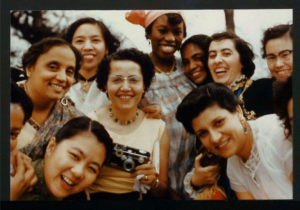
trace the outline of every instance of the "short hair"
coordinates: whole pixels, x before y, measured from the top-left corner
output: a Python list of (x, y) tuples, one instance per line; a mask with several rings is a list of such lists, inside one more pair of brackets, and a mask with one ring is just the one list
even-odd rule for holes
[(22, 66), (24, 71), (26, 72), (26, 68), (29, 67), (34, 66), (37, 60), (41, 55), (46, 53), (52, 48), (58, 46), (67, 46), (72, 50), (74, 54), (76, 59), (75, 70), (75, 78), (80, 68), (80, 63), (82, 59), (81, 53), (73, 46), (63, 39), (56, 37), (47, 37), (49, 38), (45, 38), (38, 42), (32, 45), (24, 54), (22, 58)]
[(244, 74), (247, 78), (251, 78), (251, 77), (254, 73), (255, 69), (255, 65), (253, 61), (255, 56), (254, 55), (252, 48), (250, 44), (239, 37), (234, 33), (230, 32), (224, 32), (220, 33), (216, 33), (214, 34), (210, 37), (208, 42), (209, 42), (208, 46), (210, 46), (211, 42), (214, 41), (220, 41), (225, 39), (229, 39), (233, 41), (235, 45), (235, 47), (238, 52), (240, 56), (240, 61), (242, 65), (242, 74)]
[(97, 78), (97, 86), (101, 91), (105, 91), (105, 86), (107, 85), (108, 77), (108, 76), (110, 72), (110, 63), (113, 61), (127, 60), (132, 61), (136, 63), (140, 66), (142, 75), (143, 77), (143, 82), (145, 87), (144, 91), (146, 92), (148, 89), (151, 83), (151, 81), (155, 73), (154, 70), (154, 66), (149, 55), (142, 52), (134, 48), (128, 48), (130, 49), (126, 49), (120, 50), (104, 59), (103, 60), (99, 65), (98, 69)]
[(209, 48), (208, 41), (209, 37), (207, 35), (201, 34), (197, 34), (199, 35), (194, 35), (187, 39), (182, 45), (180, 51), (181, 57), (183, 62), (183, 52), (185, 48), (186, 48), (188, 44), (193, 44), (199, 47), (205, 53), (203, 57), (201, 57), (201, 61), (203, 64), (207, 74), (207, 78), (204, 80), (209, 82), (213, 81), (211, 75), (210, 71), (209, 71), (207, 63), (208, 55), (208, 46)]
[(262, 54), (262, 58), (265, 58), (266, 56), (266, 45), (269, 40), (274, 39), (281, 37), (282, 37), (289, 34), (292, 39), (293, 39), (293, 24), (280, 24), (282, 25), (277, 25), (273, 27), (269, 28), (268, 29), (264, 31), (263, 35), (263, 39), (261, 40), (262, 46), (261, 50)]
[(30, 118), (32, 114), (34, 105), (30, 98), (28, 97), (24, 90), (24, 89), (19, 88), (17, 84), (12, 81), (11, 82), (11, 99), (10, 103), (15, 104), (19, 104), (21, 107), (24, 113), (23, 125), (24, 124), (25, 124), (28, 119), (30, 119)]
[(78, 27), (82, 25), (83, 24), (93, 24), (98, 26), (104, 38), (106, 48), (108, 49), (108, 53), (109, 55), (115, 52), (116, 52), (120, 45), (120, 42), (116, 36), (114, 36), (103, 22), (90, 17), (84, 17), (86, 18), (81, 18), (72, 23), (68, 28), (63, 37), (67, 42), (72, 43), (73, 38), (74, 34)]
[(287, 112), (287, 107), (289, 100), (293, 98), (292, 91), (292, 75), (285, 80), (276, 80), (273, 84), (273, 99), (274, 109), (276, 113), (279, 117), (283, 121), (285, 129), (285, 133), (286, 137), (290, 136), (292, 132), (292, 128), (289, 119), (288, 110)]
[(216, 104), (221, 108), (227, 110), (232, 113), (235, 113), (237, 110), (237, 106), (242, 104), (237, 97), (229, 88), (222, 84), (216, 83), (208, 83), (208, 84), (198, 87), (194, 89), (184, 98), (180, 104), (177, 109), (176, 117), (177, 121), (181, 122), (185, 128), (189, 133), (195, 134), (192, 125), (192, 120), (197, 117), (197, 116), (208, 108)]
[[(96, 121), (92, 120), (85, 116), (80, 117), (74, 118), (69, 121), (55, 134), (56, 142), (58, 144), (63, 141), (63, 140), (68, 139), (79, 134), (83, 132), (89, 132), (95, 135), (98, 141), (104, 145), (106, 149), (106, 155), (105, 160), (104, 162), (108, 161), (109, 158), (113, 150), (113, 141), (112, 139), (106, 130), (103, 125)], [(89, 139), (85, 139), (86, 142)]]
[[(166, 15), (168, 19), (169, 24), (171, 24), (173, 26), (177, 25), (183, 22), (183, 37), (185, 38), (187, 34), (186, 30), (186, 26), (184, 21), (181, 15), (180, 15), (176, 13), (166, 13), (168, 14), (164, 14), (162, 15)], [(147, 40), (148, 38), (148, 34), (149, 36), (152, 32), (152, 29), (153, 25), (156, 20), (154, 21), (145, 29), (145, 34)]]

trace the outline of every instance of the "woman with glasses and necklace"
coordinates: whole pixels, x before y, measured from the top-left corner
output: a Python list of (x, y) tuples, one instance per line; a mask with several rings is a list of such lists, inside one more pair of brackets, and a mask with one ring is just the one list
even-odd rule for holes
[(293, 39), (292, 32), (293, 24), (285, 24), (281, 25), (278, 25), (268, 29), (264, 33), (262, 41), (262, 53), (263, 51), (262, 57), (267, 60), (268, 67), (271, 73), (273, 78), (277, 80), (284, 80), (288, 77), (292, 75), (293, 67)]
[[(108, 166), (103, 167), (94, 185), (89, 188), (86, 192), (90, 200), (97, 199), (141, 199), (141, 193), (136, 191), (136, 185), (143, 185), (143, 187), (150, 191), (145, 197), (164, 197), (167, 187), (168, 181), (167, 174), (169, 151), (169, 138), (167, 129), (165, 124), (162, 120), (146, 118), (144, 112), (137, 107), (140, 101), (149, 87), (154, 74), (154, 67), (149, 56), (135, 49), (132, 48), (119, 51), (104, 59), (99, 66), (97, 77), (98, 88), (106, 93), (112, 105), (97, 109), (97, 110), (88, 114), (89, 117), (100, 122), (106, 129), (112, 138), (114, 143), (124, 145), (135, 148), (139, 150), (147, 151), (151, 154), (150, 159), (153, 163), (148, 162), (138, 166), (131, 172), (126, 171)], [(158, 157), (159, 155), (159, 164), (155, 164), (154, 145), (159, 144)], [(122, 154), (122, 160), (126, 160), (128, 156)]]
[(250, 80), (251, 76), (254, 74), (255, 66), (253, 61), (254, 55), (250, 44), (246, 42), (235, 34), (229, 32), (215, 33), (209, 38), (208, 61), (208, 66), (214, 82), (224, 84), (236, 94), (243, 104), (240, 105), (247, 120), (254, 120), (259, 117), (268, 114), (274, 113), (273, 108), (273, 93), (272, 86), (273, 80), (268, 78), (264, 78), (256, 80)]
[(162, 118), (166, 123), (170, 137), (170, 152), (168, 170), (169, 182), (168, 197), (174, 199), (180, 199), (184, 197), (183, 185), (183, 181), (185, 174), (192, 167), (193, 161), (190, 157), (194, 140), (194, 136), (189, 135), (181, 124), (176, 120), (175, 116), (177, 108), (181, 101), (196, 85), (185, 76), (182, 64), (180, 59), (174, 56), (175, 52), (180, 49), (183, 38), (186, 37), (186, 24), (182, 12), (177, 10), (151, 10), (147, 13), (143, 10), (134, 10), (126, 14), (126, 19), (131, 23), (142, 26), (145, 30), (146, 38), (151, 46), (151, 51), (149, 55), (155, 67), (155, 78), (151, 84), (149, 90), (142, 101), (142, 105), (144, 106), (150, 103), (158, 103), (162, 109)]

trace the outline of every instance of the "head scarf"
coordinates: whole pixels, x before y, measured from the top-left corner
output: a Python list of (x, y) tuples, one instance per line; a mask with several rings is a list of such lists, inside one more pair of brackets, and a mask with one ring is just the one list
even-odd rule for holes
[(179, 14), (182, 18), (185, 24), (185, 20), (183, 14), (178, 10), (150, 10), (146, 15), (145, 10), (132, 10), (131, 12), (127, 12), (125, 15), (126, 20), (132, 23), (137, 25), (141, 25), (142, 27), (146, 28), (152, 23), (159, 17), (165, 14), (174, 13)]

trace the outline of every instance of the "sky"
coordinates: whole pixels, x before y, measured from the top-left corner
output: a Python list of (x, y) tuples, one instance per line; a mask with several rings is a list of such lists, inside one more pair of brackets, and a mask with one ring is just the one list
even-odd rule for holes
[[(266, 61), (261, 58), (261, 40), (265, 29), (280, 24), (292, 23), (293, 19), (293, 9), (259, 9), (255, 10), (234, 10), (235, 31), (237, 35), (252, 45), (254, 52), (256, 56), (254, 61), (256, 65), (255, 73), (252, 77), (252, 80), (271, 76), (266, 64)], [(146, 52), (150, 52), (151, 50), (150, 46), (145, 37), (145, 30), (141, 26), (132, 24), (125, 20), (125, 13), (130, 11), (120, 10), (99, 10), (71, 11), (69, 10), (64, 12), (68, 19), (60, 22), (59, 24), (63, 27), (68, 27), (69, 24), (79, 18), (88, 16), (103, 20), (103, 21), (113, 33), (122, 38), (125, 38), (126, 40), (121, 47), (125, 48), (135, 46), (140, 50)], [(185, 17), (187, 29), (187, 35), (186, 39), (195, 34), (205, 34), (209, 36), (215, 33), (224, 31), (226, 30), (224, 10), (182, 10)], [(11, 49), (19, 49), (21, 53), (20, 52), (19, 58), (27, 50), (30, 45), (29, 43), (14, 36), (11, 36)], [(53, 15), (49, 18), (54, 23), (58, 22), (58, 18)], [(14, 65), (20, 64), (20, 59), (10, 62)], [(180, 56), (178, 52), (175, 56)], [(59, 14), (61, 11), (57, 11)], [(11, 29), (11, 35), (13, 30)]]

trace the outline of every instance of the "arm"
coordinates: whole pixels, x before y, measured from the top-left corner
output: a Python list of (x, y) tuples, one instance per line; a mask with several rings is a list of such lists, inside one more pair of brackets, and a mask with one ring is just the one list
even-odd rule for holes
[(241, 200), (255, 200), (255, 199), (251, 193), (249, 192), (235, 192), (238, 199)]
[[(160, 143), (160, 171), (158, 175), (153, 164), (146, 164), (136, 167), (136, 172), (132, 174), (134, 177), (141, 174), (147, 175), (148, 179), (149, 180), (145, 180), (144, 178), (140, 179), (140, 182), (147, 185), (151, 186), (151, 193), (152, 193), (154, 197), (164, 197), (167, 189), (168, 181), (168, 175), (167, 177), (168, 167), (169, 150), (170, 144), (169, 135), (166, 127), (161, 138)], [(159, 183), (157, 183), (157, 179), (159, 179)]]
[(161, 119), (161, 116), (162, 112), (161, 107), (157, 104), (152, 104), (148, 105), (146, 107), (142, 108), (142, 111), (146, 113), (146, 117), (149, 118), (157, 119)]

